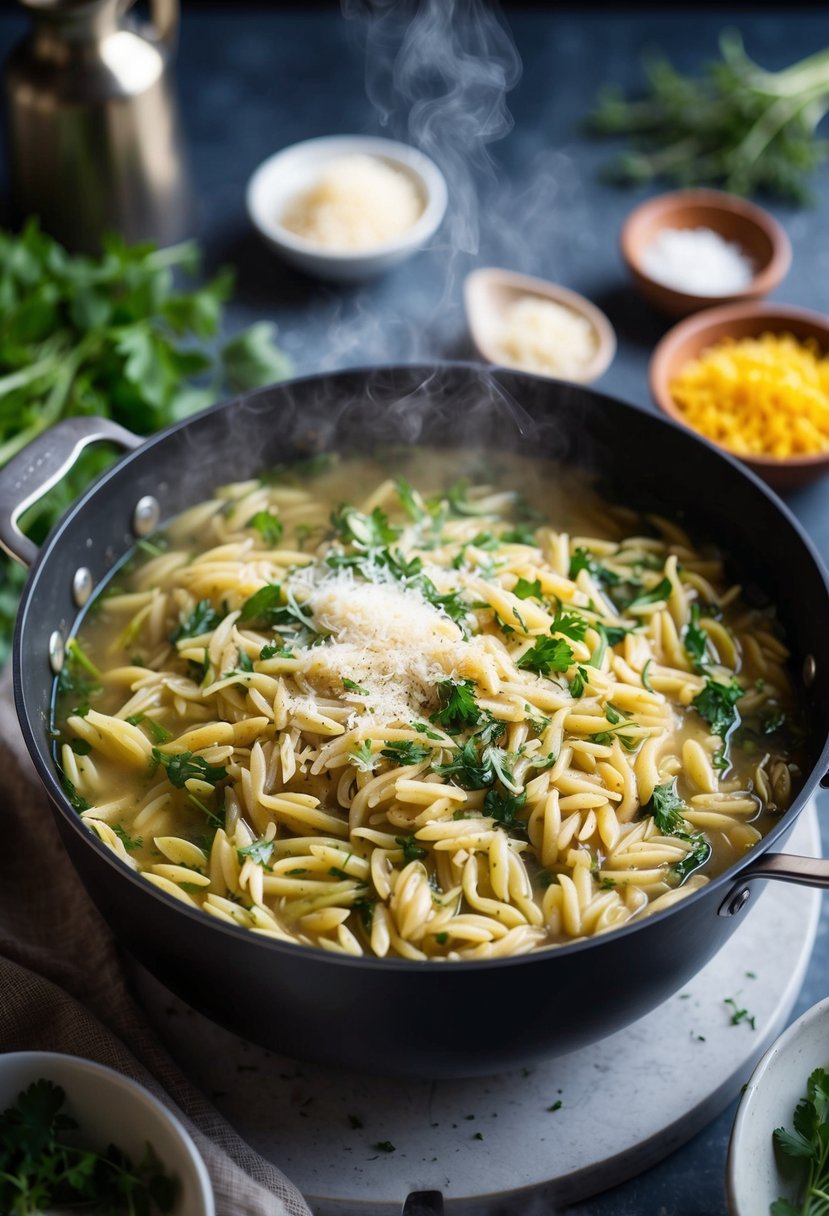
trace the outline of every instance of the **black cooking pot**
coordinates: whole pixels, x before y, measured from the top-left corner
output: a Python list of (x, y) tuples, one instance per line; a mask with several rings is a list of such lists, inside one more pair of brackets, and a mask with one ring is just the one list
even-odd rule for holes
[[(760, 877), (829, 885), (829, 863), (774, 855), (769, 851), (788, 831), (829, 762), (829, 587), (817, 553), (791, 514), (752, 474), (708, 445), (660, 418), (587, 389), (519, 374), (452, 365), (348, 371), (277, 385), (208, 411), (143, 442), (102, 420), (73, 418), (42, 437), (0, 474), (0, 543), (34, 565), (21, 604), (14, 645), (14, 691), (25, 740), (51, 800), (64, 845), (91, 895), (119, 940), (158, 978), (191, 1005), (248, 1038), (284, 1053), (380, 1072), (439, 1077), (489, 1073), (595, 1041), (641, 1016), (683, 985), (724, 944)], [(781, 821), (740, 863), (670, 909), (595, 938), (514, 958), (456, 963), (344, 957), (251, 934), (190, 909), (136, 875), (82, 825), (60, 788), (48, 733), (54, 674), (81, 603), (141, 534), (212, 492), (214, 486), (328, 449), (361, 450), (388, 443), (452, 445), (462, 468), (470, 447), (520, 451), (551, 460), (550, 478), (556, 478), (556, 461), (594, 474), (606, 495), (637, 509), (657, 510), (732, 555), (733, 572), (748, 588), (755, 584), (777, 605), (793, 655), (794, 678), (810, 724), (803, 786)], [(84, 445), (103, 438), (136, 449), (86, 493), (55, 529), (38, 556), (16, 526), (22, 510), (52, 484)]]

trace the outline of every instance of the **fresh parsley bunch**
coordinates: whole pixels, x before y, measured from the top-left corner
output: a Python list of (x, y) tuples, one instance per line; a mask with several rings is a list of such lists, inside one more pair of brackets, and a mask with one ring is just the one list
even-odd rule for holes
[[(223, 307), (232, 290), (232, 274), (226, 269), (207, 282), (184, 288), (181, 281), (199, 275), (200, 252), (193, 242), (162, 250), (148, 244), (127, 246), (118, 235), (106, 238), (99, 258), (70, 255), (32, 220), (19, 235), (0, 231), (0, 467), (59, 418), (76, 415), (108, 416), (136, 433), (148, 434), (213, 403), (222, 397), (284, 378), (290, 365), (275, 344), (273, 326), (262, 321), (216, 348)], [(41, 539), (75, 496), (112, 461), (112, 454), (99, 448), (84, 453), (70, 476), (31, 512), (26, 528), (36, 540)], [(8, 560), (0, 556), (0, 666), (6, 657), (21, 579)]]
[(149, 1144), (141, 1161), (135, 1164), (122, 1150), (111, 1144), (103, 1153), (74, 1146), (65, 1136), (78, 1126), (64, 1111), (65, 1091), (42, 1077), (20, 1093), (14, 1105), (0, 1115), (0, 1212), (13, 1216), (25, 1216), (57, 1207), (94, 1212), (100, 1216), (117, 1213), (129, 1216), (153, 1216), (173, 1210), (178, 1187), (174, 1179), (164, 1170)]
[(682, 75), (660, 56), (646, 61), (646, 95), (630, 101), (616, 88), (603, 90), (588, 124), (596, 134), (627, 136), (632, 145), (611, 163), (608, 175), (626, 185), (664, 179), (681, 186), (720, 185), (740, 194), (764, 192), (797, 202), (809, 201), (808, 177), (826, 160), (827, 142), (816, 137), (816, 128), (829, 108), (829, 47), (780, 71), (766, 71), (746, 55), (739, 33), (727, 31), (720, 38), (721, 59), (711, 64), (701, 76)]
[(795, 1109), (792, 1132), (781, 1127), (773, 1132), (774, 1143), (779, 1150), (802, 1163), (804, 1183), (799, 1204), (780, 1198), (771, 1205), (770, 1216), (824, 1216), (829, 1210), (829, 1072), (818, 1067), (808, 1078), (806, 1095)]

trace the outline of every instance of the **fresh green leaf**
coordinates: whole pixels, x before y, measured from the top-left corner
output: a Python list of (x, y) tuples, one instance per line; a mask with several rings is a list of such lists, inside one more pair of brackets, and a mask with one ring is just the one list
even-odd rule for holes
[(183, 617), (170, 636), (170, 641), (174, 644), (182, 639), (189, 639), (213, 632), (221, 622), (226, 614), (217, 612), (207, 598), (198, 602), (190, 613)]
[(404, 864), (408, 865), (411, 861), (423, 860), (427, 855), (428, 851), (417, 842), (413, 834), (409, 834), (395, 837), (395, 843), (402, 849)]
[(183, 788), (189, 779), (198, 779), (214, 786), (228, 776), (225, 766), (215, 766), (210, 764), (202, 757), (187, 751), (176, 753), (164, 753), (154, 747), (151, 752), (153, 773), (161, 765), (165, 770), (169, 781), (178, 788)]
[(220, 362), (224, 381), (230, 393), (241, 393), (285, 378), (291, 371), (290, 362), (275, 343), (276, 327), (270, 322), (263, 321), (256, 323), (237, 335), (223, 346), (220, 353)]
[(534, 598), (539, 600), (543, 600), (543, 595), (540, 580), (536, 579), (531, 583), (522, 577), (520, 577), (512, 589), (512, 594), (521, 599)]
[(283, 534), (283, 525), (281, 520), (269, 510), (259, 510), (247, 522), (246, 527), (254, 529), (259, 533), (266, 545), (273, 548), (279, 544)]
[(574, 581), (581, 570), (586, 570), (600, 585), (609, 586), (617, 585), (621, 580), (620, 576), (603, 565), (585, 547), (578, 547), (571, 558), (569, 570), (569, 578)]
[(638, 595), (627, 603), (625, 610), (629, 611), (666, 600), (670, 597), (673, 590), (673, 586), (669, 578), (665, 577), (651, 589)]
[(725, 739), (737, 719), (736, 704), (742, 696), (744, 691), (735, 679), (725, 684), (708, 677), (702, 691), (693, 698), (691, 704), (709, 724), (713, 733)]
[(520, 657), (516, 663), (519, 668), (530, 670), (542, 675), (548, 675), (555, 672), (563, 672), (567, 670), (573, 661), (573, 650), (562, 638), (542, 637), (535, 642), (533, 646)]
[(386, 743), (385, 747), (380, 750), (380, 755), (402, 766), (409, 766), (419, 764), (433, 754), (434, 749), (410, 740)]
[(684, 820), (682, 812), (685, 808), (685, 803), (676, 794), (674, 780), (654, 787), (650, 800), (642, 808), (642, 814), (652, 816), (658, 831), (663, 834), (673, 834), (684, 829)]
[(441, 708), (430, 716), (430, 720), (452, 733), (478, 725), (482, 716), (473, 692), (475, 686), (472, 680), (453, 681), (449, 680), (437, 681), (437, 687)]
[(268, 868), (274, 849), (274, 841), (261, 839), (246, 846), (238, 847), (237, 852), (239, 861), (243, 863), (248, 858), (264, 868)]
[(686, 628), (683, 643), (687, 654), (695, 670), (701, 672), (704, 668), (707, 650), (708, 634), (699, 626), (700, 614), (699, 604), (693, 603), (690, 610), (690, 622)]

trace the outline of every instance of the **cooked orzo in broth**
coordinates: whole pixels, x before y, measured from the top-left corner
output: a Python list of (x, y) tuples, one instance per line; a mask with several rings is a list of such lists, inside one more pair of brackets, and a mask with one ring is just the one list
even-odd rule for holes
[(609, 507), (582, 488), (577, 516), (566, 483), (545, 465), (511, 457), (501, 478), (451, 483), (452, 458), (419, 451), (394, 464), (347, 460), (227, 486), (180, 517), (123, 565), (82, 623), (57, 687), (55, 711), (65, 788), (85, 822), (124, 862), (162, 890), (216, 918), (273, 937), (349, 954), (454, 960), (512, 955), (596, 934), (662, 908), (696, 889), (751, 848), (788, 805), (799, 776), (787, 655), (771, 610), (749, 607), (714, 553), (696, 548), (674, 523)]

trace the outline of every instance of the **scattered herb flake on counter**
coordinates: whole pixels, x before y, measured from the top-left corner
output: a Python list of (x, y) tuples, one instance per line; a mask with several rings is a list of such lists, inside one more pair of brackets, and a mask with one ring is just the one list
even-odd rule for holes
[(725, 998), (724, 1003), (731, 1008), (730, 1025), (738, 1025), (744, 1022), (748, 1024), (752, 1030), (756, 1030), (756, 1019), (755, 1015), (750, 1014), (748, 1010), (744, 1008), (740, 1008), (734, 998)]
[(389, 1140), (377, 1142), (372, 1146), (383, 1153), (392, 1153), (396, 1151), (396, 1146)]
[(599, 135), (628, 137), (632, 145), (611, 163), (608, 173), (618, 182), (635, 185), (662, 179), (682, 186), (719, 185), (740, 195), (763, 191), (796, 202), (809, 201), (808, 178), (827, 157), (826, 143), (816, 137), (816, 128), (829, 108), (829, 49), (824, 49), (780, 71), (767, 71), (746, 55), (739, 32), (726, 30), (720, 37), (721, 59), (708, 65), (701, 76), (682, 75), (665, 58), (652, 56), (645, 62), (646, 90), (644, 97), (628, 101), (619, 89), (604, 88), (589, 121), (591, 129)]
[[(0, 232), (0, 467), (61, 417), (91, 415), (110, 418), (138, 434), (147, 435), (229, 395), (276, 381), (289, 373), (289, 364), (273, 342), (273, 328), (268, 322), (255, 325), (215, 350), (214, 342), (232, 286), (232, 275), (226, 269), (205, 283), (185, 287), (180, 278), (198, 276), (200, 256), (197, 246), (190, 242), (160, 251), (149, 244), (129, 246), (118, 236), (106, 237), (100, 258), (70, 255), (31, 220), (20, 233)], [(100, 445), (83, 453), (70, 474), (29, 512), (24, 527), (38, 543), (75, 497), (114, 460), (110, 451)], [(0, 559), (0, 667), (6, 658), (23, 574), (4, 554)]]
[(798, 1203), (781, 1198), (771, 1204), (769, 1216), (823, 1216), (829, 1208), (829, 1073), (818, 1067), (808, 1078), (806, 1094), (794, 1111), (792, 1132), (780, 1126), (773, 1131), (773, 1142), (782, 1153), (799, 1161), (803, 1171)]
[(119, 1148), (112, 1144), (102, 1153), (67, 1143), (66, 1133), (74, 1132), (78, 1125), (62, 1111), (67, 1098), (64, 1089), (41, 1077), (19, 1093), (14, 1104), (0, 1114), (0, 1211), (23, 1216), (50, 1208), (78, 1208), (100, 1212), (126, 1212), (147, 1215), (172, 1212), (179, 1187), (160, 1162), (149, 1144), (140, 1162), (135, 1163)]

